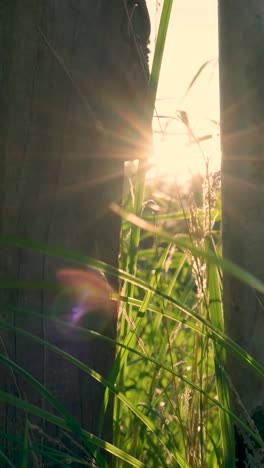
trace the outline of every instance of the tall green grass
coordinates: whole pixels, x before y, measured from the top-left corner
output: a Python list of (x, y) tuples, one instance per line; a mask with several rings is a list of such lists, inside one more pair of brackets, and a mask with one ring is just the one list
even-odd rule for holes
[[(264, 378), (264, 368), (228, 337), (224, 334), (221, 275), (223, 269), (258, 290), (264, 292), (264, 285), (247, 272), (221, 257), (221, 239), (215, 223), (221, 219), (219, 193), (214, 190), (214, 181), (208, 170), (204, 186), (202, 206), (193, 199), (186, 203), (180, 196), (178, 205), (172, 197), (169, 212), (164, 202), (158, 215), (153, 207), (154, 194), (146, 198), (146, 168), (144, 162), (140, 162), (135, 175), (128, 175), (130, 191), (124, 195), (124, 207), (112, 207), (122, 218), (122, 240), (119, 270), (100, 261), (83, 256), (75, 252), (26, 240), (0, 237), (0, 246), (10, 246), (60, 258), (79, 266), (91, 267), (109, 275), (117, 276), (120, 281), (120, 294), (115, 298), (120, 305), (115, 365), (108, 379), (61, 349), (21, 328), (0, 320), (0, 327), (12, 330), (26, 338), (29, 344), (35, 342), (45, 346), (105, 386), (104, 411), (107, 407), (109, 395), (115, 396), (114, 421), (114, 436), (112, 444), (86, 431), (48, 390), (4, 353), (0, 354), (0, 361), (21, 376), (47, 400), (58, 413), (57, 415), (34, 405), (22, 398), (0, 391), (0, 400), (25, 412), (25, 425), (24, 438), (1, 431), (1, 440), (15, 440), (21, 448), (21, 468), (28, 466), (31, 452), (54, 466), (62, 466), (67, 455), (47, 442), (40, 444), (31, 440), (29, 425), (30, 416), (35, 415), (79, 439), (84, 457), (72, 457), (70, 461), (75, 466), (109, 466), (104, 453), (112, 454), (111, 466), (121, 468), (129, 466), (140, 467), (235, 467), (233, 424), (241, 426), (260, 446), (264, 446), (258, 435), (232, 412), (229, 399), (229, 384), (226, 372), (226, 351), (230, 352)], [(148, 116), (154, 114), (155, 100), (172, 4), (172, 0), (164, 0), (149, 85)], [(17, 281), (0, 280), (0, 288), (55, 290), (54, 284)], [(10, 303), (9, 312), (41, 316), (37, 310), (19, 308)], [(114, 341), (91, 330), (83, 329), (84, 334), (109, 342)], [(0, 448), (0, 465), (14, 466)], [(178, 220), (184, 221), (186, 228), (175, 236)], [(53, 321), (58, 326), (62, 323), (51, 314), (45, 314), (45, 319)], [(199, 71), (191, 84), (200, 76)], [(147, 187), (147, 192), (151, 194), (151, 187)]]
[[(115, 445), (108, 444), (81, 429), (78, 424), (44, 387), (9, 359), (2, 355), (1, 360), (21, 374), (62, 414), (63, 418), (57, 418), (53, 415), (22, 400), (2, 392), (0, 396), (2, 400), (23, 409), (29, 414), (35, 414), (83, 438), (84, 447), (98, 446), (115, 455), (118, 459), (135, 466), (143, 466), (154, 463), (188, 466), (189, 444), (194, 444), (193, 436), (186, 427), (190, 417), (189, 400), (191, 391), (206, 400), (212, 412), (221, 410), (228, 418), (232, 418), (263, 446), (257, 434), (252, 433), (252, 429), (244, 425), (217, 396), (214, 381), (209, 382), (212, 393), (195, 382), (192, 368), (193, 358), (193, 340), (195, 336), (200, 336), (234, 353), (264, 377), (264, 369), (251, 357), (223, 334), (220, 329), (197, 313), (194, 300), (189, 298), (186, 305), (185, 282), (185, 275), (179, 298), (175, 299), (173, 295), (167, 295), (165, 290), (156, 289), (147, 282), (121, 270), (117, 270), (99, 261), (83, 257), (77, 253), (14, 239), (0, 238), (1, 245), (23, 246), (39, 252), (69, 260), (81, 266), (91, 266), (109, 274), (117, 275), (123, 280), (129, 282), (143, 292), (142, 299), (119, 297), (125, 307), (127, 303), (133, 306), (133, 314), (140, 314), (146, 293), (152, 294), (153, 300), (149, 306), (143, 327), (143, 333), (137, 335), (138, 347), (129, 347), (125, 344), (117, 342), (117, 346), (129, 351), (130, 357), (126, 367), (127, 381), (125, 392), (113, 381), (108, 381), (76, 359), (44, 340), (45, 345), (65, 358), (99, 381), (122, 401), (122, 419), (124, 428), (119, 420), (119, 432), (123, 431), (122, 450)], [(220, 424), (215, 424), (216, 414), (210, 424), (210, 418), (206, 421), (208, 427), (209, 447), (206, 451), (206, 460), (210, 460), (211, 466), (223, 466), (223, 449), (219, 441)], [(175, 276), (182, 274), (185, 257), (178, 265), (168, 289), (173, 285)], [(36, 337), (21, 329), (15, 328), (16, 332), (22, 334), (32, 340), (43, 342), (40, 338)], [(177, 362), (173, 366), (171, 352), (177, 351)], [(164, 348), (171, 350), (168, 355), (161, 350), (160, 339)], [(169, 414), (164, 413), (167, 400), (169, 405)], [(13, 327), (9, 324), (1, 322), (1, 327)], [(21, 313), (37, 313), (29, 310), (20, 310)], [(40, 454), (43, 448), (35, 447), (36, 452)], [(137, 446), (134, 445), (132, 435), (136, 436)], [(1, 286), (13, 286), (2, 281)], [(85, 333), (99, 335), (86, 329)], [(175, 427), (169, 427), (168, 422), (174, 423)], [(160, 326), (166, 319), (165, 328)], [(30, 286), (22, 283), (21, 288)], [(128, 332), (135, 334), (131, 327)], [(41, 287), (32, 283), (31, 287)], [(133, 453), (142, 447), (138, 454)], [(145, 391), (152, 387), (152, 392)], [(14, 306), (10, 306), (10, 310), (14, 310)], [(154, 327), (158, 322), (158, 330)], [(211, 363), (213, 379), (214, 371)], [(197, 411), (195, 407), (193, 418)], [(20, 286), (15, 282), (14, 287)], [(49, 319), (55, 321), (54, 316)], [(147, 405), (144, 397), (149, 401)], [(213, 439), (216, 431), (216, 440)], [(182, 367), (186, 364), (186, 370)], [(104, 466), (102, 460), (100, 466)], [(162, 409), (161, 415), (159, 405)]]

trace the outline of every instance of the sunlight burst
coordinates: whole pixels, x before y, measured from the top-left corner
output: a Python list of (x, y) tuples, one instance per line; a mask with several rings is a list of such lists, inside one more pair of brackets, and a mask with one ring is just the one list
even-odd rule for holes
[(184, 111), (177, 112), (178, 117), (168, 117), (164, 124), (160, 119), (154, 119), (153, 125), (154, 135), (153, 143), (154, 149), (153, 163), (156, 171), (156, 175), (163, 178), (169, 178), (173, 177), (179, 184), (183, 184), (192, 177), (198, 174), (205, 176), (207, 172), (217, 172), (220, 168), (219, 126), (217, 122), (197, 118), (195, 126), (190, 122), (188, 114)]
[(189, 145), (186, 140), (186, 136), (176, 138), (167, 136), (165, 139), (155, 138), (155, 146), (154, 161), (158, 174), (162, 176), (171, 176), (175, 177), (179, 183), (182, 183), (193, 175), (199, 173), (203, 173), (204, 171), (205, 162), (201, 154), (194, 145)]

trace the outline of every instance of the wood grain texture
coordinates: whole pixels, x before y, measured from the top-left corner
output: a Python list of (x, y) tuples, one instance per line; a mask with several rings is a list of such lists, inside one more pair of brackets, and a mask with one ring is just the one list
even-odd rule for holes
[[(150, 125), (144, 117), (147, 80), (147, 32), (141, 43), (138, 36), (139, 53), (135, 46), (135, 42), (124, 36), (124, 20), (128, 21), (124, 1), (94, 0), (15, 0), (2, 3), (0, 14), (0, 45), (1, 57), (0, 90), (1, 99), (0, 118), (0, 235), (21, 237), (73, 249), (116, 266), (118, 262), (120, 221), (108, 208), (112, 201), (120, 202), (122, 193), (123, 161), (130, 158), (144, 157), (148, 142)], [(54, 393), (87, 430), (97, 434), (103, 393), (102, 386), (49, 350), (18, 335), (1, 330), (1, 352), (6, 353)], [(88, 340), (80, 335), (71, 336), (48, 321), (35, 318), (26, 314), (11, 314), (4, 305), (14, 304), (45, 314), (49, 313), (54, 304), (54, 296), (44, 292), (1, 290), (1, 317), (53, 343), (82, 360), (104, 376), (108, 376), (113, 364), (115, 351), (114, 347), (95, 340)], [(0, 279), (42, 280), (55, 281), (56, 271), (69, 266), (66, 262), (24, 250), (5, 248), (0, 251)], [(14, 376), (10, 369), (1, 367), (1, 388), (50, 410), (49, 404), (23, 380)], [(25, 415), (11, 407), (0, 404), (0, 430), (22, 434), (25, 426)], [(32, 422), (48, 433), (50, 437), (62, 437), (57, 431), (32, 418)], [(116, 312), (103, 331), (111, 337), (115, 336)], [(19, 456), (12, 444), (3, 443), (8, 456), (17, 463)], [(111, 404), (104, 432), (106, 439), (111, 440)], [(33, 440), (39, 440), (39, 433), (32, 431)], [(113, 287), (117, 289), (117, 281), (108, 278)]]
[[(264, 142), (263, 138), (264, 108), (264, 84), (263, 80), (264, 66), (264, 13), (263, 2), (257, 1), (248, 2), (243, 0), (221, 0), (219, 4), (219, 45), (221, 113), (223, 230), (223, 255), (264, 281), (263, 259), (264, 217), (264, 192), (263, 188), (264, 172)], [(260, 363), (264, 364), (264, 304), (263, 297), (255, 291), (224, 273), (224, 306), (226, 331), (236, 342), (256, 358)], [(264, 382), (246, 367), (229, 355), (229, 367), (230, 387), (234, 406), (239, 416), (246, 420), (254, 415), (264, 404)], [(263, 423), (258, 428), (263, 437)]]

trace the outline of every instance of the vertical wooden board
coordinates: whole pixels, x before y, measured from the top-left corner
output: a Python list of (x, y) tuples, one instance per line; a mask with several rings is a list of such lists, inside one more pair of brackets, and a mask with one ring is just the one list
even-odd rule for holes
[[(263, 3), (256, 0), (250, 3), (244, 0), (234, 1), (219, 1), (219, 44), (221, 128), (222, 161), (223, 251), (225, 256), (264, 282), (263, 257), (264, 215), (264, 193), (263, 189), (264, 171), (264, 155), (263, 128), (264, 110), (263, 106), (264, 90), (263, 78), (264, 66), (263, 44), (264, 36), (264, 18)], [(263, 296), (231, 276), (224, 273), (224, 308), (226, 332), (241, 346), (263, 365), (264, 359), (263, 333), (264, 329), (263, 310)], [(234, 407), (238, 415), (246, 421), (261, 410), (263, 413), (263, 400), (264, 382), (254, 372), (229, 355), (229, 373), (231, 393)], [(263, 423), (257, 423), (259, 433), (264, 436)]]
[[(123, 1), (53, 1), (37, 2), (16, 0), (5, 7), (5, 20), (8, 27), (1, 37), (1, 50), (8, 46), (9, 52), (3, 62), (1, 94), (5, 105), (0, 109), (1, 134), (0, 179), (1, 234), (29, 239), (73, 249), (116, 266), (118, 262), (120, 220), (109, 211), (111, 201), (121, 202), (123, 165), (124, 159), (142, 157), (148, 142), (149, 123), (144, 120), (146, 92), (146, 73), (137, 54), (134, 39), (127, 35), (129, 23)], [(0, 331), (10, 357), (47, 387), (87, 430), (97, 433), (103, 393), (102, 386), (50, 350), (19, 335)], [(15, 304), (23, 308), (46, 314), (56, 313), (57, 298), (51, 293), (27, 290), (1, 292), (1, 317), (60, 347), (107, 377), (114, 362), (114, 347), (97, 340), (89, 340), (76, 332), (70, 333), (48, 320), (39, 319), (27, 313), (10, 314), (5, 304)], [(68, 262), (23, 250), (8, 248), (1, 250), (0, 274), (3, 279), (38, 281), (54, 281), (59, 269), (73, 267)], [(24, 379), (18, 378), (15, 383), (12, 373), (1, 368), (1, 387), (49, 410), (51, 406)], [(25, 415), (9, 406), (0, 405), (0, 428), (9, 432), (22, 434), (25, 426)], [(31, 434), (34, 441), (41, 440), (48, 441), (50, 436), (60, 437), (58, 432), (35, 418), (29, 418), (36, 425)], [(101, 313), (91, 326), (111, 337), (115, 336), (116, 310), (104, 329)], [(6, 453), (17, 464), (21, 453), (15, 453), (13, 444), (7, 444)], [(105, 430), (106, 437), (111, 440), (111, 414), (110, 410)], [(146, 57), (147, 37), (142, 42), (142, 50)], [(118, 286), (117, 279), (108, 278), (114, 288)], [(58, 315), (63, 318), (64, 310), (59, 310)], [(62, 307), (71, 308), (70, 302)]]

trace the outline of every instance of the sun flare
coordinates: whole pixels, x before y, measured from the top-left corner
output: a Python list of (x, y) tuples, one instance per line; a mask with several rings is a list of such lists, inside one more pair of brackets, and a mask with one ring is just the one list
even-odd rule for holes
[(179, 181), (183, 181), (195, 174), (204, 172), (205, 161), (201, 153), (192, 145), (188, 144), (186, 137), (176, 137), (167, 136), (163, 139), (159, 138), (155, 138), (155, 148), (153, 161), (159, 175), (164, 176), (171, 176), (176, 177)]
[[(219, 128), (217, 124), (219, 117), (218, 73), (217, 58), (218, 43), (217, 24), (217, 0), (207, 0), (203, 6), (192, 0), (187, 0), (183, 3), (174, 2), (172, 10), (172, 20), (167, 34), (165, 51), (163, 56), (153, 123), (154, 137), (154, 162), (158, 175), (165, 177), (173, 176), (176, 180), (182, 184), (193, 175), (199, 173), (204, 175), (206, 171), (206, 162), (209, 162), (209, 171), (219, 171), (220, 163), (219, 136)], [(152, 25), (151, 44), (150, 50), (154, 50), (157, 36), (157, 26), (160, 16), (162, 2), (147, 0)], [(184, 124), (183, 113), (191, 120), (189, 128)], [(204, 63), (208, 63), (199, 75), (198, 71)], [(191, 134), (192, 128), (195, 134), (195, 139)], [(150, 65), (153, 57), (153, 53), (150, 57)], [(197, 140), (202, 143), (197, 145)]]
[(179, 184), (183, 184), (189, 179), (198, 174), (205, 176), (207, 172), (214, 172), (219, 170), (220, 166), (219, 124), (215, 121), (210, 121), (210, 119), (204, 119), (197, 115), (193, 122), (186, 111), (182, 110), (171, 116), (168, 115), (164, 118), (159, 116), (153, 119), (153, 163), (156, 171), (156, 175), (163, 178), (167, 177), (176, 179)]

